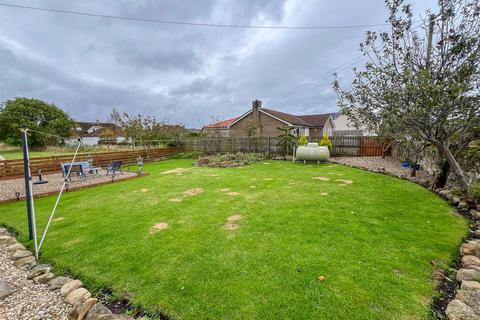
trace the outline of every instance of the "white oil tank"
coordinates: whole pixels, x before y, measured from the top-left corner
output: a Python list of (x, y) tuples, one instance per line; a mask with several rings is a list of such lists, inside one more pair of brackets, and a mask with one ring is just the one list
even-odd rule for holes
[(318, 161), (316, 162), (324, 161), (328, 161), (330, 155), (328, 147), (323, 146), (319, 146), (318, 143), (309, 143), (305, 146), (298, 146), (296, 150), (295, 160), (305, 161), (303, 162), (310, 161)]

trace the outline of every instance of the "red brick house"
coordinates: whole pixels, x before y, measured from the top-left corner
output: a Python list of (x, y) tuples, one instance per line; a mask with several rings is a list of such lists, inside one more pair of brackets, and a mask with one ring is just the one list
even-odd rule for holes
[(295, 136), (299, 136), (304, 135), (308, 137), (317, 138), (322, 137), (324, 131), (330, 134), (334, 128), (334, 124), (332, 114), (294, 115), (262, 107), (262, 102), (258, 100), (252, 101), (252, 108), (241, 116), (226, 120), (207, 125), (203, 127), (202, 131), (208, 134), (214, 132), (224, 137), (268, 136), (275, 137), (282, 133), (277, 127), (289, 127)]

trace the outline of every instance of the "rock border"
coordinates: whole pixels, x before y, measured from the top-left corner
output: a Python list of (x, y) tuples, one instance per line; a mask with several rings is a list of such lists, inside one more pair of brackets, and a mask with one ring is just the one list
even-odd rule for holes
[[(442, 275), (444, 284), (440, 283), (437, 289), (442, 293), (447, 293), (444, 303), (447, 306), (438, 310), (434, 300), (432, 303), (432, 311), (434, 314), (439, 311), (444, 318), (450, 320), (480, 320), (480, 238), (480, 209), (480, 205), (474, 207), (466, 201), (463, 197), (455, 195), (452, 189), (448, 188), (438, 189), (433, 189), (428, 181), (415, 177), (411, 177), (406, 174), (395, 174), (387, 171), (383, 168), (372, 169), (363, 166), (341, 163), (331, 159), (330, 162), (375, 173), (383, 174), (412, 182), (420, 185), (430, 190), (451, 204), (459, 214), (469, 220), (471, 228), (469, 236), (465, 239), (460, 248), (460, 254), (461, 262), (459, 270), (452, 270), (456, 281), (452, 287), (444, 282), (453, 282), (444, 275)], [(443, 292), (443, 288), (450, 288), (451, 292)]]
[(6, 246), (6, 250), (15, 267), (28, 271), (27, 279), (37, 284), (46, 284), (50, 290), (59, 292), (64, 302), (73, 307), (68, 317), (69, 320), (133, 320), (133, 318), (124, 314), (114, 314), (104, 305), (97, 300), (88, 290), (83, 287), (83, 283), (80, 280), (62, 276), (56, 276), (52, 271), (52, 267), (48, 264), (39, 264), (34, 255), (21, 244), (14, 237), (6, 228), (0, 227), (0, 244)]

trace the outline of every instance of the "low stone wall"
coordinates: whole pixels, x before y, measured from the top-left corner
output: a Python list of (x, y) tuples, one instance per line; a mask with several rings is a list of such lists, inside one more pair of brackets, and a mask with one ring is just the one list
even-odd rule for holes
[[(0, 245), (5, 246), (14, 266), (27, 272), (27, 279), (36, 284), (45, 284), (52, 291), (58, 292), (65, 303), (72, 306), (68, 316), (68, 320), (129, 320), (134, 318), (121, 314), (114, 314), (105, 306), (96, 299), (92, 295), (88, 290), (84, 288), (80, 280), (62, 276), (57, 276), (53, 273), (51, 265), (45, 264), (39, 264), (31, 252), (29, 251), (21, 244), (4, 228), (0, 228)], [(3, 288), (0, 288), (0, 299), (16, 291), (14, 286), (7, 285)]]

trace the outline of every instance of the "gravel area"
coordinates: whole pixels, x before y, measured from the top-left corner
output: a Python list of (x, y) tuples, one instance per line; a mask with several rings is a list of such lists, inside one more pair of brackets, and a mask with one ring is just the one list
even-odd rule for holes
[[(0, 191), (0, 201), (10, 200), (16, 198), (15, 193), (16, 191), (20, 192), (20, 198), (25, 196), (24, 178), (19, 178), (0, 181), (1, 186)], [(32, 185), (34, 195), (39, 195), (52, 192), (58, 192), (63, 184), (63, 178), (61, 173), (54, 173), (52, 174), (44, 174), (42, 178), (44, 180), (48, 180), (48, 183), (36, 185)], [(112, 181), (111, 175), (106, 176), (106, 170), (100, 169), (97, 175), (87, 175), (86, 181), (77, 177), (73, 177), (71, 182), (68, 180), (69, 190), (90, 185), (93, 185)], [(138, 175), (134, 172), (124, 172), (115, 174), (115, 181), (124, 179)], [(38, 177), (34, 174), (33, 179), (34, 182), (38, 180)]]
[(43, 284), (35, 285), (33, 281), (27, 279), (27, 274), (26, 269), (19, 269), (14, 266), (12, 262), (8, 257), (5, 246), (0, 245), (0, 283), (11, 285), (16, 291), (9, 295), (0, 299), (0, 320), (66, 320), (72, 307), (63, 302), (59, 292), (50, 291), (47, 285)]
[[(391, 157), (387, 157), (383, 159), (381, 156), (378, 157), (370, 156), (367, 157), (338, 157), (330, 158), (331, 162), (364, 168), (372, 170), (377, 170), (384, 171), (393, 175), (398, 176), (403, 175), (408, 176), (410, 173), (410, 169), (401, 167), (401, 162)], [(430, 186), (433, 182), (435, 177), (422, 170), (418, 170), (416, 173), (416, 177), (420, 180), (426, 181)]]

